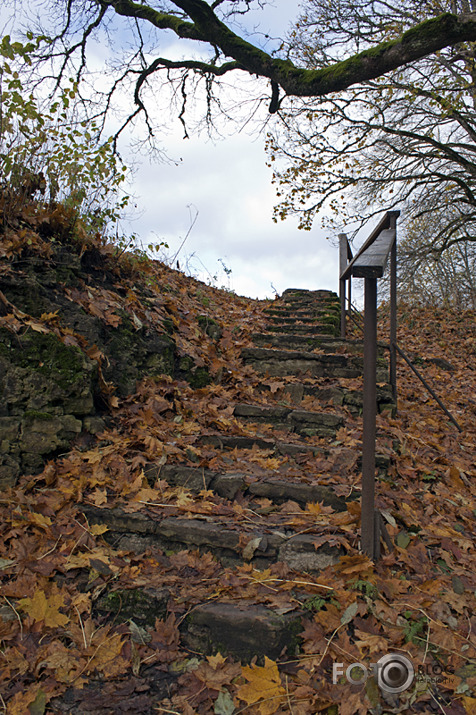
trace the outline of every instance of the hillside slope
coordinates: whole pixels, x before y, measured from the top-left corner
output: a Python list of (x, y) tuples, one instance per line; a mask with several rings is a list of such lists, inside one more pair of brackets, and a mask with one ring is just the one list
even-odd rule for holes
[[(377, 501), (395, 547), (375, 565), (358, 552), (361, 371), (358, 339), (342, 345), (335, 337), (335, 299), (328, 293), (289, 292), (276, 302), (254, 301), (212, 288), (157, 263), (139, 260), (94, 237), (66, 230), (60, 214), (54, 219), (37, 208), (1, 236), (2, 415), (1, 574), (2, 583), (0, 692), (7, 713), (254, 713), (332, 714), (442, 712), (453, 715), (476, 712), (476, 648), (474, 520), (475, 432), (474, 315), (403, 308), (398, 340), (411, 353), (463, 428), (461, 436), (405, 367), (400, 364), (398, 414), (392, 416), (382, 363), (378, 426), (379, 477)], [(355, 685), (346, 681), (345, 670), (352, 663), (373, 664), (389, 652), (408, 656), (420, 677), (398, 694), (378, 687), (378, 673)]]

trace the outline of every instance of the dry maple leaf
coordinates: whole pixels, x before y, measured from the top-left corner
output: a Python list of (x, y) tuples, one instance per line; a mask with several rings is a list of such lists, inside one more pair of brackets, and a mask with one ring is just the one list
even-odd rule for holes
[(84, 681), (79, 679), (79, 674), (84, 668), (86, 661), (84, 658), (78, 658), (78, 655), (67, 648), (59, 641), (54, 641), (48, 645), (46, 654), (42, 659), (42, 666), (54, 672), (55, 677), (59, 682), (68, 684), (74, 682), (77, 688)]
[(216, 655), (207, 657), (207, 662), (202, 662), (193, 672), (195, 677), (199, 680), (209, 689), (213, 689), (218, 691), (222, 690), (224, 685), (229, 685), (235, 678), (241, 674), (241, 666), (238, 664), (227, 663), (225, 658), (219, 653)]
[(60, 592), (52, 593), (47, 597), (44, 591), (36, 590), (32, 598), (28, 597), (19, 600), (18, 606), (29, 615), (32, 620), (38, 622), (42, 622), (49, 627), (57, 627), (66, 625), (69, 621), (69, 617), (59, 612), (59, 608), (65, 606), (64, 597)]
[(107, 637), (97, 645), (94, 650), (94, 654), (88, 665), (89, 673), (96, 669), (102, 673), (106, 677), (112, 677), (120, 674), (124, 672), (128, 669), (129, 665), (128, 661), (120, 655), (123, 648), (124, 642), (121, 634), (117, 633)]
[(271, 660), (265, 656), (265, 663), (263, 667), (254, 665), (250, 666), (243, 666), (242, 673), (249, 683), (239, 686), (237, 692), (238, 697), (249, 705), (257, 704), (260, 715), (271, 715), (279, 709), (286, 692), (281, 683), (281, 679), (276, 662)]

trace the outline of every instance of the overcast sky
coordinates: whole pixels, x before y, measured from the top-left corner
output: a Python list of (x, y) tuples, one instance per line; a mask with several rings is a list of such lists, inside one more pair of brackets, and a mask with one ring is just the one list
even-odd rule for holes
[[(237, 127), (225, 129), (227, 137), (213, 142), (204, 135), (190, 134), (190, 139), (183, 139), (183, 126), (176, 120), (170, 124), (163, 143), (168, 155), (177, 162), (151, 162), (144, 152), (134, 158), (137, 165), (132, 189), (139, 214), (128, 229), (138, 235), (143, 245), (162, 240), (169, 244), (168, 257), (174, 256), (190, 227), (192, 217), (197, 214), (195, 223), (178, 257), (181, 266), (203, 281), (217, 276), (217, 285), (231, 287), (239, 294), (258, 298), (271, 297), (289, 287), (338, 289), (338, 252), (317, 226), (310, 232), (298, 231), (296, 220), (291, 219), (275, 224), (272, 219), (273, 207), (277, 200), (271, 181), (271, 170), (266, 167), (263, 134), (258, 132), (258, 122), (239, 133)], [(246, 18), (246, 28), (256, 27), (275, 37), (283, 34), (298, 12), (299, 3), (288, 0), (276, 0), (263, 11), (257, 11)], [(167, 56), (173, 58), (184, 50), (172, 37), (167, 44)], [(226, 276), (221, 262), (232, 272)], [(262, 37), (255, 36), (253, 41), (263, 43)], [(99, 46), (97, 61), (102, 60)], [(1, 11), (0, 18), (5, 19), (6, 15)]]

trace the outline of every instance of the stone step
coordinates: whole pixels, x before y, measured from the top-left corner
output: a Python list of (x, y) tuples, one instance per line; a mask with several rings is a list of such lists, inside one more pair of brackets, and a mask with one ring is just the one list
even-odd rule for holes
[(317, 573), (332, 564), (336, 563), (343, 554), (342, 547), (321, 543), (317, 525), (314, 533), (299, 533), (285, 527), (260, 530), (244, 531), (241, 524), (231, 522), (229, 517), (216, 515), (191, 518), (169, 516), (161, 517), (159, 512), (152, 514), (152, 506), (147, 513), (143, 511), (128, 512), (119, 507), (102, 508), (87, 504), (80, 506), (89, 523), (105, 525), (109, 528), (103, 537), (117, 549), (131, 551), (139, 555), (148, 549), (159, 549), (163, 551), (179, 551), (190, 548), (197, 549), (202, 553), (210, 553), (225, 566), (234, 566), (246, 562), (261, 570), (277, 562), (283, 562), (293, 570)]
[(243, 348), (241, 355), (244, 361), (258, 372), (272, 376), (300, 375), (308, 373), (311, 377), (357, 377), (362, 374), (363, 366), (361, 359), (339, 354), (318, 354), (309, 352), (261, 348)]
[(327, 320), (323, 319), (323, 316), (318, 317), (312, 316), (300, 316), (294, 313), (295, 314), (289, 316), (285, 315), (273, 315), (267, 316), (268, 324), (275, 325), (281, 325), (286, 326), (298, 323), (307, 324), (305, 325), (313, 326), (318, 323), (335, 325), (337, 323), (331, 315), (331, 319)]
[(294, 308), (290, 305), (284, 306), (276, 306), (272, 308), (268, 308), (263, 311), (266, 316), (283, 317), (293, 317), (297, 319), (302, 318), (315, 318), (328, 315), (335, 316), (333, 315), (340, 316), (339, 312), (333, 308), (329, 308), (323, 307), (324, 308), (313, 307), (310, 305), (306, 308)]
[[(308, 577), (305, 583), (297, 581), (293, 589), (287, 610), (251, 603), (243, 598), (230, 601), (219, 600), (195, 605), (179, 625), (181, 643), (193, 652), (208, 655), (219, 653), (224, 656), (231, 655), (237, 660), (246, 663), (257, 657), (261, 665), (265, 655), (276, 661), (284, 651), (290, 656), (298, 655), (300, 643), (299, 635), (308, 621), (313, 617), (312, 609), (305, 611), (297, 606), (298, 601), (304, 603), (313, 599), (318, 586), (314, 586), (311, 593), (306, 592)], [(173, 597), (168, 589), (146, 586), (130, 589), (116, 589), (109, 587), (93, 600), (93, 612), (117, 623), (125, 623), (133, 621), (136, 626), (155, 628), (156, 620), (163, 621), (167, 618), (169, 600)], [(62, 709), (57, 712), (71, 712)], [(160, 677), (160, 672), (154, 675)]]
[(248, 449), (258, 448), (259, 449), (268, 450), (271, 454), (291, 457), (297, 455), (308, 453), (316, 456), (322, 454), (322, 448), (318, 446), (309, 444), (305, 442), (285, 442), (268, 438), (258, 435), (249, 436), (217, 434), (199, 436), (195, 441), (197, 445), (207, 446), (221, 450)]
[[(304, 442), (284, 442), (263, 437), (258, 435), (252, 436), (203, 435), (196, 440), (197, 445), (207, 446), (221, 450), (231, 450), (240, 449), (249, 450), (256, 448), (269, 451), (270, 455), (279, 455), (291, 458), (295, 457), (298, 458), (305, 454), (315, 456), (328, 457), (330, 449), (319, 445), (314, 445)], [(376, 454), (376, 466), (380, 476), (385, 476), (390, 464), (390, 460), (388, 456), (381, 454)], [(362, 451), (362, 444), (359, 442), (354, 445), (360, 456)], [(357, 467), (360, 471), (361, 465), (361, 456), (358, 457)]]
[(345, 511), (347, 502), (357, 499), (359, 495), (357, 491), (348, 499), (337, 496), (333, 490), (329, 487), (322, 485), (299, 481), (294, 477), (290, 479), (280, 478), (271, 473), (265, 477), (261, 476), (257, 479), (251, 475), (240, 472), (216, 472), (207, 469), (180, 465), (168, 465), (160, 466), (153, 463), (147, 463), (144, 467), (144, 473), (150, 485), (154, 486), (158, 479), (166, 481), (170, 486), (181, 486), (194, 493), (199, 493), (203, 490), (211, 491), (225, 499), (233, 500), (242, 496), (261, 498), (267, 498), (277, 505), (290, 500), (295, 501), (303, 508), (309, 503), (321, 502), (326, 506), (330, 506), (336, 511)]
[[(313, 584), (312, 577), (307, 576), (305, 581), (299, 578), (293, 582), (290, 576), (291, 590), (287, 608), (275, 608), (253, 603), (244, 599), (218, 600), (196, 604), (179, 624), (181, 644), (196, 653), (211, 655), (219, 652), (224, 656), (230, 655), (244, 663), (257, 658), (261, 665), (265, 655), (276, 661), (284, 651), (289, 656), (298, 655), (300, 645), (300, 634), (305, 626), (313, 617), (312, 608), (304, 609), (299, 604), (311, 603), (319, 586)], [(169, 589), (150, 586), (142, 586), (134, 588), (115, 588), (112, 582), (93, 599), (93, 614), (117, 623), (125, 623), (133, 621), (135, 625), (145, 629), (155, 627), (157, 619), (164, 622), (169, 612), (169, 602), (174, 597)], [(70, 710), (60, 708), (59, 712), (70, 712)], [(154, 675), (160, 678), (160, 672)]]
[(327, 302), (334, 303), (339, 302), (339, 298), (335, 292), (328, 290), (315, 290), (315, 291), (303, 289), (292, 289), (286, 289), (278, 300), (287, 303), (323, 303)]
[(342, 417), (327, 413), (319, 413), (303, 410), (291, 409), (285, 406), (265, 406), (249, 404), (237, 404), (234, 409), (234, 416), (247, 419), (255, 422), (271, 424), (276, 428), (283, 429), (306, 436), (335, 436), (336, 430), (344, 424)]
[(261, 665), (264, 656), (276, 661), (283, 652), (292, 657), (298, 655), (300, 642), (299, 634), (312, 616), (297, 610), (282, 614), (268, 607), (260, 605), (250, 605), (248, 601), (207, 603), (197, 606), (187, 617), (181, 627), (181, 639), (192, 651), (210, 655), (219, 652), (223, 655), (231, 655), (243, 662), (249, 662), (256, 656)]
[(311, 325), (307, 324), (294, 323), (290, 324), (269, 324), (266, 326), (266, 330), (271, 333), (288, 333), (304, 335), (320, 336), (325, 335), (337, 337), (337, 332), (335, 326), (330, 324), (316, 323)]
[(353, 341), (341, 339), (328, 334), (309, 336), (300, 334), (287, 333), (283, 334), (255, 333), (250, 336), (253, 343), (258, 347), (268, 347), (286, 350), (293, 350), (309, 352), (317, 349), (326, 352), (344, 352), (354, 354), (363, 354), (363, 345), (362, 341)]
[[(347, 389), (338, 385), (310, 385), (298, 382), (290, 382), (279, 388), (274, 394), (274, 398), (279, 402), (285, 401), (293, 405), (299, 405), (305, 397), (309, 396), (317, 399), (324, 403), (330, 403), (336, 406), (346, 406), (352, 414), (360, 415), (363, 407), (363, 390)], [(377, 403), (379, 412), (393, 411), (396, 407), (392, 394), (392, 390), (390, 385), (377, 386)], [(257, 391), (271, 393), (271, 385), (260, 385)]]

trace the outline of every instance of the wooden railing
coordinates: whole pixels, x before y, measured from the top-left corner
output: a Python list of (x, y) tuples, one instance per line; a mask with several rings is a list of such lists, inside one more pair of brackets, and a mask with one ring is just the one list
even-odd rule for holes
[(376, 561), (380, 555), (380, 543), (382, 537), (390, 549), (391, 543), (380, 514), (375, 508), (375, 457), (377, 398), (376, 394), (377, 338), (377, 280), (382, 277), (390, 257), (390, 330), (389, 343), (385, 345), (390, 351), (389, 379), (395, 404), (397, 399), (396, 358), (399, 353), (458, 430), (463, 430), (406, 354), (397, 344), (397, 221), (400, 211), (388, 211), (354, 257), (345, 234), (339, 234), (339, 285), (341, 308), (341, 337), (345, 339), (347, 318), (352, 315), (351, 288), (352, 277), (364, 278), (364, 359), (362, 477), (361, 506), (361, 550)]
[(391, 211), (386, 214), (355, 256), (352, 256), (345, 234), (340, 234), (340, 268), (341, 336), (346, 337), (346, 304), (351, 307), (351, 277), (364, 278), (364, 367), (363, 390), (363, 437), (362, 460), (361, 523), (361, 550), (376, 561), (380, 555), (380, 544), (383, 526), (382, 518), (375, 508), (375, 455), (377, 402), (376, 389), (377, 343), (377, 280), (382, 277), (390, 256), (390, 380), (394, 399), (396, 399), (396, 334), (397, 330), (396, 311), (396, 226), (400, 211)]

